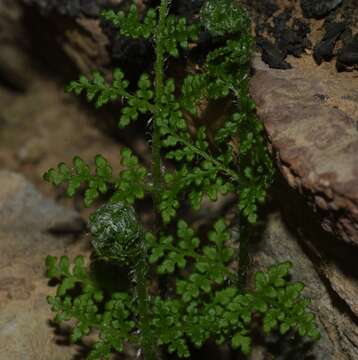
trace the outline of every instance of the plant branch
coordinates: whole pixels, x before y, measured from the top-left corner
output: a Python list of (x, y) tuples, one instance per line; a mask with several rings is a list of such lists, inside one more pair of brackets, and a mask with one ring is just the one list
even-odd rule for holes
[(156, 223), (158, 232), (160, 217), (160, 212), (159, 208), (160, 202), (160, 195), (162, 187), (161, 158), (160, 152), (161, 150), (161, 137), (158, 123), (162, 110), (160, 103), (161, 98), (163, 94), (164, 62), (164, 48), (163, 39), (165, 28), (165, 19), (168, 9), (168, 0), (162, 0), (159, 11), (159, 24), (155, 36), (156, 55), (155, 70), (155, 104), (153, 124), (152, 147), (152, 165), (153, 187), (153, 201), (157, 218)]
[(147, 289), (148, 288), (147, 281), (147, 276), (148, 270), (146, 249), (143, 245), (142, 253), (137, 262), (135, 266), (134, 270), (136, 285), (136, 294), (138, 298), (138, 310), (140, 318), (141, 340), (141, 344), (143, 352), (143, 358), (146, 360), (156, 360), (155, 352), (153, 344), (156, 343), (152, 339), (150, 328), (150, 317), (148, 305), (149, 305), (149, 297)]

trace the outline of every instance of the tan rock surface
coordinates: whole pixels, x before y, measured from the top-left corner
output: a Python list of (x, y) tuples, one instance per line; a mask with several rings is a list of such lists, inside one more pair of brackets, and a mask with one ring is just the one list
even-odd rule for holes
[(336, 234), (348, 243), (358, 245), (358, 75), (351, 73), (338, 73), (328, 63), (317, 67), (309, 56), (291, 61), (295, 66), (290, 70), (278, 70), (270, 69), (258, 59), (254, 62), (256, 71), (251, 84), (251, 93), (257, 105), (258, 115), (263, 121), (279, 167), (289, 184), (303, 194), (321, 216), (321, 224), (324, 229)]
[(49, 254), (57, 256), (67, 253), (71, 257), (80, 251), (88, 253), (86, 244), (82, 242), (77, 242), (74, 235), (69, 234), (53, 236), (48, 231), (59, 223), (67, 223), (79, 232), (83, 226), (83, 222), (77, 213), (71, 210), (60, 207), (53, 202), (42, 197), (24, 177), (13, 172), (1, 171), (0, 176), (0, 305), (0, 359), (23, 360), (45, 360), (49, 359), (60, 360), (72, 359), (77, 350), (77, 346), (69, 347), (59, 345), (60, 338), (49, 324), (52, 314), (45, 297), (54, 292), (54, 288), (48, 287), (44, 266), (44, 259)]

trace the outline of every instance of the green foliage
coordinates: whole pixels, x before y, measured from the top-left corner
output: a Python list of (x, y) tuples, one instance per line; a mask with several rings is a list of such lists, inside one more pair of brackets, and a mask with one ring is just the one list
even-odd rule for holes
[(110, 201), (117, 202), (123, 202), (129, 204), (133, 204), (136, 199), (142, 199), (145, 194), (147, 186), (147, 177), (148, 173), (146, 168), (140, 164), (138, 158), (133, 154), (131, 150), (127, 148), (123, 148), (121, 152), (121, 162), (125, 169), (126, 170), (122, 170), (118, 177), (115, 181), (115, 192)]
[(107, 160), (101, 155), (96, 155), (95, 160), (95, 173), (91, 174), (90, 166), (77, 156), (73, 160), (73, 169), (64, 163), (59, 163), (57, 169), (51, 168), (44, 175), (44, 180), (49, 182), (56, 186), (63, 184), (67, 184), (67, 196), (73, 197), (84, 183), (86, 189), (84, 195), (84, 203), (87, 208), (102, 194), (106, 194), (112, 187), (114, 190), (111, 200), (113, 202), (123, 202), (129, 204), (133, 204), (135, 200), (143, 198), (145, 193), (147, 177), (147, 170), (139, 163), (138, 159), (129, 148), (123, 148), (121, 152), (121, 161), (124, 168), (117, 177), (112, 175), (112, 168)]
[[(134, 95), (127, 91), (129, 84), (120, 68), (113, 71), (111, 83), (96, 71), (90, 80), (83, 76), (69, 84), (67, 90), (79, 95), (83, 92), (98, 108), (110, 102), (125, 100), (118, 126), (124, 128), (143, 115), (153, 120), (152, 147), (153, 153), (151, 173), (144, 167), (130, 149), (124, 148), (121, 152), (122, 171), (115, 176), (108, 161), (101, 155), (96, 155), (94, 172), (79, 156), (74, 158), (72, 168), (63, 163), (44, 174), (44, 179), (57, 186), (66, 184), (68, 196), (74, 196), (80, 189), (84, 189), (84, 204), (89, 206), (102, 195), (110, 195), (108, 202), (98, 208), (90, 217), (89, 226), (95, 257), (125, 267), (131, 281), (131, 288), (122, 292), (114, 292), (97, 283), (81, 256), (75, 258), (73, 267), (65, 255), (59, 259), (49, 256), (46, 261), (47, 276), (58, 283), (57, 294), (48, 298), (58, 323), (74, 320), (71, 339), (77, 343), (92, 332), (99, 333), (88, 359), (109, 359), (113, 352), (123, 352), (124, 344), (130, 342), (141, 350), (146, 360), (160, 359), (156, 350), (162, 347), (182, 358), (190, 357), (190, 344), (200, 348), (209, 338), (220, 344), (227, 343), (247, 356), (252, 350), (252, 330), (261, 324), (265, 334), (278, 330), (282, 335), (291, 330), (316, 341), (319, 337), (313, 314), (308, 309), (309, 301), (301, 296), (304, 284), (287, 280), (292, 264), (285, 262), (256, 273), (255, 283), (249, 290), (240, 284), (245, 267), (240, 262), (247, 257), (247, 236), (240, 236), (240, 244), (235, 244), (232, 234), (236, 224), (221, 218), (215, 221), (210, 230), (199, 234), (188, 222), (176, 216), (188, 203), (194, 211), (200, 209), (204, 199), (215, 202), (223, 195), (230, 193), (236, 195), (239, 231), (254, 225), (258, 219), (260, 206), (265, 200), (274, 175), (273, 165), (266, 147), (262, 124), (255, 114), (255, 105), (248, 92), (251, 52), (253, 44), (248, 15), (230, 0), (208, 0), (200, 11), (199, 20), (188, 26), (186, 20), (168, 14), (168, 0), (162, 0), (159, 9), (150, 9), (141, 17), (133, 4), (127, 12), (104, 11), (103, 17), (117, 28), (120, 35), (151, 40), (157, 53), (154, 77), (145, 73), (141, 74)], [(184, 78), (180, 90), (172, 78), (164, 79), (165, 57), (180, 57), (180, 48), (187, 49), (205, 29), (222, 41), (191, 74)], [(234, 109), (221, 124), (212, 127), (189, 125), (185, 113), (198, 117), (198, 106), (201, 102), (229, 98), (234, 99)], [(143, 231), (132, 205), (147, 195), (152, 195), (156, 217), (161, 217), (159, 229)], [(170, 280), (164, 296), (149, 289), (161, 279)], [(164, 159), (172, 165), (165, 168), (161, 163)]]
[[(200, 240), (194, 236), (194, 231), (188, 227), (186, 223), (181, 220), (178, 224), (177, 234), (178, 238), (175, 246), (173, 237), (162, 235), (157, 242), (152, 234), (147, 234), (147, 241), (151, 250), (150, 263), (158, 263), (157, 271), (162, 274), (174, 272), (176, 267), (182, 270), (190, 260), (192, 270), (190, 274), (186, 274), (184, 279), (177, 275), (176, 286), (176, 292), (182, 301), (170, 301), (170, 306), (175, 307), (173, 321), (176, 327), (175, 341), (182, 337), (182, 346), (189, 339), (193, 344), (200, 346), (211, 337), (216, 338), (219, 344), (231, 338), (232, 348), (240, 348), (245, 355), (251, 351), (251, 322), (253, 314), (262, 315), (264, 326), (264, 331), (268, 332), (278, 328), (282, 334), (291, 329), (298, 330), (301, 336), (307, 335), (312, 338), (317, 338), (318, 334), (313, 316), (306, 308), (308, 302), (300, 297), (303, 287), (302, 283), (291, 283), (285, 280), (292, 265), (288, 262), (273, 266), (266, 272), (257, 272), (256, 277), (256, 288), (251, 292), (241, 293), (238, 288), (226, 284), (235, 284), (236, 273), (227, 265), (233, 260), (234, 254), (233, 250), (227, 246), (230, 236), (225, 220), (219, 219), (207, 236), (211, 245), (205, 246), (199, 251)], [(188, 357), (187, 346), (178, 351), (180, 356)], [(161, 322), (160, 327), (171, 327), (170, 323)]]
[(136, 4), (131, 4), (129, 11), (125, 14), (122, 10), (116, 13), (112, 10), (102, 11), (102, 17), (107, 20), (117, 28), (119, 29), (121, 35), (130, 37), (137, 38), (141, 37), (147, 39), (152, 35), (157, 25), (157, 15), (155, 9), (149, 9), (143, 22), (140, 21), (137, 11)]
[(120, 68), (113, 71), (113, 80), (111, 84), (105, 81), (104, 77), (98, 72), (94, 72), (91, 80), (82, 75), (78, 81), (72, 81), (66, 89), (67, 92), (73, 92), (77, 95), (79, 95), (84, 91), (89, 102), (94, 101), (96, 108), (99, 108), (110, 102), (114, 102), (120, 98), (124, 98), (128, 100), (127, 106), (124, 107), (122, 111), (122, 115), (118, 124), (121, 129), (129, 125), (131, 121), (139, 119), (138, 118), (139, 113), (144, 113), (152, 111), (153, 107), (150, 101), (153, 97), (154, 93), (151, 89), (151, 83), (148, 74), (143, 73), (140, 77), (138, 83), (138, 89), (135, 95), (130, 94), (126, 89), (129, 85), (128, 81), (123, 79), (124, 75)]
[(120, 96), (127, 96), (126, 88), (128, 87), (129, 83), (127, 80), (123, 80), (124, 74), (120, 69), (116, 69), (113, 73), (113, 81), (111, 85), (107, 83), (102, 75), (98, 71), (93, 72), (92, 79), (88, 79), (83, 75), (81, 75), (78, 81), (72, 81), (66, 88), (66, 92), (73, 92), (77, 95), (79, 95), (84, 91), (86, 94), (87, 101), (91, 102), (95, 100), (95, 104), (96, 108), (100, 108), (111, 101), (117, 100)]
[(151, 89), (151, 83), (148, 74), (142, 74), (138, 82), (138, 89), (135, 95), (129, 98), (127, 106), (123, 108), (121, 118), (119, 122), (119, 127), (122, 128), (126, 127), (133, 120), (137, 120), (139, 113), (143, 114), (151, 111), (152, 107), (150, 101), (153, 97), (154, 93)]
[[(253, 316), (262, 316), (264, 333), (277, 329), (283, 334), (291, 330), (296, 330), (300, 335), (315, 339), (319, 339), (319, 333), (316, 327), (313, 314), (307, 310), (308, 301), (300, 296), (304, 285), (300, 282), (294, 283), (285, 280), (292, 265), (288, 262), (272, 266), (265, 272), (257, 272), (256, 277), (256, 286), (252, 291), (240, 292), (237, 287), (225, 285), (223, 279), (218, 277), (211, 265), (217, 266), (216, 258), (224, 265), (232, 256), (223, 245), (229, 239), (224, 220), (218, 220), (210, 234), (210, 240), (213, 245), (207, 246), (201, 255), (196, 250), (200, 244), (189, 227), (184, 223), (178, 224), (178, 234), (179, 244), (175, 251), (183, 257), (197, 256), (195, 269), (185, 280), (178, 278), (176, 282), (176, 296), (167, 300), (155, 295), (151, 302), (151, 311), (150, 327), (152, 336), (151, 341), (156, 342), (156, 346), (166, 345), (170, 353), (176, 352), (178, 356), (186, 358), (190, 356), (188, 344), (191, 343), (200, 348), (209, 338), (214, 338), (218, 344), (229, 341), (232, 346), (247, 355), (251, 352), (252, 345), (251, 334)], [(92, 280), (86, 269), (83, 257), (78, 256), (71, 271), (67, 257), (61, 257), (60, 262), (54, 257), (48, 257), (46, 261), (48, 277), (59, 281), (57, 294), (48, 298), (56, 315), (54, 320), (59, 323), (72, 319), (76, 321), (71, 333), (71, 341), (76, 342), (96, 328), (100, 333), (100, 337), (95, 344), (88, 359), (107, 358), (113, 350), (122, 352), (124, 342), (129, 341), (139, 343), (136, 319), (137, 313), (136, 297), (131, 297), (126, 293), (113, 293), (108, 300), (103, 295), (103, 289)], [(163, 247), (162, 253), (173, 250), (172, 240), (162, 238), (160, 244), (155, 244), (152, 234), (147, 234), (147, 242), (152, 244), (151, 262), (161, 261), (163, 254), (155, 255), (159, 248)], [(74, 296), (70, 293), (76, 284), (80, 286), (79, 295)], [(164, 273), (172, 272), (174, 264), (166, 265)], [(228, 267), (222, 266), (223, 273), (229, 274)]]
[[(137, 11), (136, 6), (133, 4), (126, 15), (122, 10), (116, 13), (112, 10), (102, 12), (104, 18), (112, 23), (119, 31), (120, 35), (136, 38), (142, 38), (147, 39), (151, 36), (155, 36), (155, 32), (158, 24), (156, 11), (153, 9), (149, 9), (146, 14), (143, 21), (140, 20)], [(165, 19), (165, 27), (162, 34), (163, 38), (163, 45), (165, 49), (172, 57), (179, 57), (178, 44), (183, 50), (187, 48), (190, 40), (194, 41), (198, 39), (199, 28), (196, 24), (187, 26), (185, 18), (176, 19), (176, 16), (168, 15)]]
[[(46, 260), (47, 274), (50, 279), (56, 279), (59, 283), (56, 296), (48, 296), (48, 301), (56, 315), (54, 321), (58, 323), (72, 319), (76, 321), (71, 334), (71, 340), (74, 344), (79, 341), (85, 336), (95, 329), (100, 332), (100, 336), (95, 343), (87, 359), (108, 359), (113, 350), (123, 352), (123, 343), (130, 338), (135, 324), (131, 317), (135, 308), (133, 301), (127, 293), (112, 293), (110, 300), (106, 301), (102, 290), (91, 277), (87, 270), (83, 256), (77, 256), (74, 261), (74, 265), (71, 270), (68, 257), (62, 256), (58, 262), (56, 257), (48, 256)], [(71, 291), (77, 286), (78, 294), (75, 296), (71, 295)]]
[(109, 186), (112, 181), (112, 169), (107, 160), (101, 155), (97, 155), (95, 158), (95, 174), (91, 175), (90, 167), (78, 156), (74, 157), (73, 162), (73, 169), (69, 168), (65, 163), (60, 163), (56, 169), (52, 168), (44, 174), (44, 180), (49, 182), (56, 186), (60, 185), (63, 183), (67, 183), (67, 195), (72, 198), (80, 188), (82, 183), (86, 184), (86, 189), (84, 197), (84, 202), (86, 206), (90, 206), (99, 196), (101, 194), (105, 194), (109, 190)]
[(235, 6), (231, 0), (210, 0), (205, 3), (200, 12), (200, 15), (206, 29), (213, 35), (222, 36), (228, 34), (240, 32), (244, 29), (247, 29), (250, 25), (249, 19), (245, 13), (242, 8)]
[(198, 40), (198, 36), (199, 28), (197, 25), (193, 25), (187, 26), (185, 18), (180, 18), (177, 20), (175, 16), (170, 15), (166, 17), (165, 28), (163, 34), (163, 44), (166, 51), (172, 56), (176, 58), (179, 57), (178, 43), (182, 49), (186, 49), (188, 46), (190, 40)]

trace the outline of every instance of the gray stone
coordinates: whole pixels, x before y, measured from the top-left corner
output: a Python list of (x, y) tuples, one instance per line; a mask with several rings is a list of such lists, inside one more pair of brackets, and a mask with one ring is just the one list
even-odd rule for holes
[[(0, 171), (0, 230), (14, 233), (23, 232), (25, 235), (29, 229), (33, 233), (43, 233), (54, 228), (59, 224), (68, 223), (76, 223), (75, 227), (83, 226), (83, 222), (79, 215), (72, 210), (66, 210), (56, 204), (52, 201), (43, 197), (25, 178), (18, 174), (6, 171)], [(36, 237), (28, 239), (28, 245), (33, 247)]]
[(77, 213), (72, 210), (63, 208), (41, 196), (31, 184), (21, 175), (6, 171), (0, 171), (0, 317), (0, 359), (45, 360), (49, 359), (60, 360), (71, 360), (78, 349), (75, 347), (64, 347), (57, 344), (54, 333), (54, 329), (49, 326), (48, 321), (52, 316), (46, 297), (54, 292), (54, 288), (48, 287), (47, 280), (44, 275), (44, 260), (47, 255), (59, 256), (65, 253), (70, 249), (72, 254), (77, 252), (74, 241), (74, 236), (67, 234), (55, 236), (49, 234), (47, 230), (65, 223), (77, 229), (83, 222)]
[(0, 61), (0, 81), (4, 82), (7, 85), (18, 91), (23, 91), (27, 90), (29, 86), (32, 79), (32, 75), (31, 72), (26, 70), (28, 67), (29, 62), (29, 58), (27, 54), (19, 48), (15, 47), (11, 45), (1, 44)]
[(305, 16), (309, 18), (317, 18), (322, 17), (326, 15), (335, 8), (343, 2), (343, 0), (301, 0), (301, 6)]

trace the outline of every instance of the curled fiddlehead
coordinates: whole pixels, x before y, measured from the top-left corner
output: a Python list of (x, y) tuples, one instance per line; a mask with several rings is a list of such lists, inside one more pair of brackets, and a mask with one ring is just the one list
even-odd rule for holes
[(89, 225), (92, 236), (92, 244), (97, 255), (101, 258), (107, 261), (112, 261), (120, 265), (129, 267), (133, 276), (132, 280), (135, 285), (135, 297), (138, 302), (138, 311), (140, 319), (142, 333), (141, 340), (142, 349), (145, 354), (147, 360), (155, 359), (152, 347), (152, 343), (147, 341), (151, 338), (149, 331), (149, 311), (148, 307), (149, 299), (146, 282), (147, 273), (146, 250), (142, 229), (133, 207), (124, 204), (120, 202), (114, 203), (107, 203), (96, 210), (90, 217)]
[(106, 204), (97, 209), (90, 217), (89, 225), (92, 236), (91, 242), (97, 255), (101, 258), (107, 261), (112, 261), (122, 265), (129, 265), (143, 252), (142, 230), (135, 213), (133, 207), (126, 205), (120, 202)]

